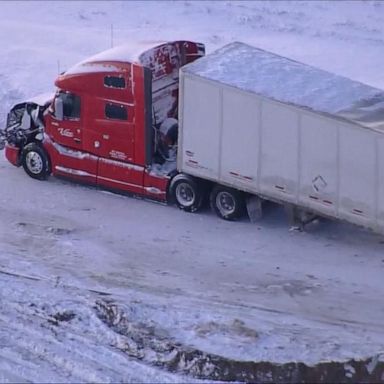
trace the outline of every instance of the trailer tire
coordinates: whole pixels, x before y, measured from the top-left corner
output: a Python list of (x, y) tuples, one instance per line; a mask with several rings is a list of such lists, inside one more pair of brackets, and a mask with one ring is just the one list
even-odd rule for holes
[(197, 181), (197, 180), (190, 176), (185, 174), (177, 174), (172, 180), (170, 186), (170, 194), (172, 201), (176, 203), (179, 208), (187, 212), (194, 212), (200, 209), (203, 203), (204, 192), (202, 187)]
[(219, 185), (216, 185), (212, 190), (210, 196), (210, 204), (213, 211), (221, 218), (225, 220), (233, 220), (242, 217), (245, 213), (245, 200), (243, 195), (241, 192), (234, 189)]
[(28, 143), (23, 149), (21, 157), (21, 162), (24, 169), (27, 174), (31, 177), (38, 180), (46, 180), (50, 173), (50, 165), (49, 158), (45, 150), (39, 145), (35, 143)]

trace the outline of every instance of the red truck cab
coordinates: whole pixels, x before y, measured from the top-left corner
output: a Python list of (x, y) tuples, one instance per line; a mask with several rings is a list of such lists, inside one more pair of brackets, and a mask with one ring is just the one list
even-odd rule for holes
[(44, 133), (41, 142), (26, 144), (20, 151), (20, 162), (30, 176), (43, 180), (49, 173), (108, 188), (132, 193), (165, 201), (170, 177), (175, 173), (176, 165), (175, 158), (168, 158), (161, 155), (159, 138), (164, 130), (159, 129), (177, 120), (179, 68), (184, 65), (204, 55), (204, 45), (188, 41), (176, 41), (158, 45), (135, 54), (131, 47), (125, 46), (116, 47), (89, 58), (71, 68), (56, 79), (57, 92), (51, 105), (44, 116)]

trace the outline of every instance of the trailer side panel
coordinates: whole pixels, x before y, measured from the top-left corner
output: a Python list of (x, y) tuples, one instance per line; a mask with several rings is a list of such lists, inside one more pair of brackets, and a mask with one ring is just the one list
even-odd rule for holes
[(220, 161), (220, 171), (219, 178), (220, 182), (226, 183), (241, 188), (255, 190), (257, 186), (258, 167), (260, 146), (259, 147), (260, 125), (260, 117), (261, 101), (251, 95), (226, 88), (223, 88), (222, 107), (223, 114), (222, 123), (222, 129), (220, 137), (221, 146)]
[(180, 110), (182, 110), (180, 122), (183, 127), (180, 134), (181, 144), (178, 152), (182, 157), (181, 162), (178, 158), (178, 167), (183, 169), (186, 168), (190, 174), (195, 174), (201, 177), (209, 179), (217, 179), (219, 171), (219, 164), (220, 142), (219, 138), (221, 127), (221, 89), (217, 85), (206, 82), (195, 81), (189, 77), (184, 77), (182, 81), (183, 90), (181, 94), (183, 98)]
[(384, 138), (381, 133), (337, 118), (276, 101), (242, 90), (188, 73), (183, 73), (180, 106), (182, 113), (178, 160), (179, 171), (276, 201), (295, 204), (309, 211), (333, 218), (338, 218), (381, 231), (384, 227)]

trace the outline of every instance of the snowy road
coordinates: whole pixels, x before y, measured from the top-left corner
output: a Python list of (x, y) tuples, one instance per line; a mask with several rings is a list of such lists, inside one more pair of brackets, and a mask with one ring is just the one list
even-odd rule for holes
[[(199, 214), (188, 214), (171, 207), (130, 197), (122, 196), (52, 178), (45, 182), (34, 181), (8, 163), (0, 152), (0, 382), (190, 382), (200, 377), (216, 378), (213, 360), (218, 356), (224, 360), (288, 362), (297, 361), (313, 364), (323, 361), (366, 358), (384, 352), (384, 315), (384, 238), (351, 225), (325, 221), (312, 225), (303, 233), (289, 231), (282, 209), (271, 206), (260, 223), (220, 221), (208, 210)], [(0, 125), (4, 124), (7, 110), (15, 102), (42, 92), (51, 92), (56, 75), (84, 58), (117, 44), (140, 41), (187, 39), (204, 42), (209, 52), (230, 42), (238, 40), (383, 89), (384, 2), (332, 2), (256, 2), (212, 1), (140, 2), (42, 2), (0, 2), (0, 40), (4, 49), (0, 61)]]
[[(34, 181), (1, 158), (1, 168), (0, 279), (2, 290), (1, 342), (2, 346), (0, 370), (7, 370), (7, 361), (11, 360), (10, 369), (32, 351), (34, 356), (22, 371), (21, 377), (41, 381), (33, 366), (42, 360), (47, 366), (55, 366), (57, 370), (44, 376), (48, 380), (114, 381), (118, 377), (129, 377), (133, 369), (121, 370), (120, 361), (111, 350), (110, 331), (103, 328), (92, 309), (102, 293), (126, 310), (132, 321), (145, 324), (167, 334), (169, 339), (205, 352), (239, 360), (287, 362), (297, 360), (312, 364), (322, 360), (344, 360), (371, 356), (381, 351), (383, 343), (382, 322), (384, 313), (382, 276), (384, 268), (383, 238), (358, 228), (340, 223), (324, 222), (311, 226), (306, 233), (290, 232), (282, 211), (275, 207), (270, 208), (264, 220), (258, 224), (221, 221), (208, 211), (197, 214), (187, 214), (174, 208), (125, 196), (116, 195), (53, 178), (46, 182)], [(96, 375), (91, 356), (100, 347), (114, 365), (99, 367)], [(53, 316), (67, 311), (76, 314), (75, 321), (66, 321), (64, 330), (48, 322)], [(87, 355), (87, 363), (81, 363), (73, 349)], [(14, 273), (23, 277), (13, 277), (8, 274)]]

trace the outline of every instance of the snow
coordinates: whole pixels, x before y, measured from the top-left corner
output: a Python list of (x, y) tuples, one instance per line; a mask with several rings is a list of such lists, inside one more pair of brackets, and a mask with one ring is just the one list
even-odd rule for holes
[[(384, 113), (382, 105), (384, 101), (384, 91), (341, 76), (256, 48), (240, 42), (233, 42), (207, 56), (184, 67), (182, 72), (189, 73), (276, 100), (317, 111), (336, 115), (346, 109), (351, 110), (349, 116), (351, 121), (362, 120), (359, 115), (352, 117), (351, 113), (356, 111), (355, 105), (362, 102), (367, 103), (371, 108), (365, 108), (364, 121), (368, 120), (384, 128)], [(371, 99), (375, 101), (376, 108), (372, 109)], [(347, 114), (340, 114), (347, 118)], [(382, 113), (377, 113), (377, 108)], [(373, 122), (372, 117), (376, 118)]]
[(155, 46), (164, 43), (164, 41), (158, 42), (157, 43), (145, 41), (136, 41), (134, 40), (128, 44), (120, 45), (103, 51), (86, 59), (82, 62), (69, 69), (66, 74), (76, 74), (82, 71), (81, 67), (85, 65), (85, 64), (90, 65), (90, 63), (94, 63), (91, 67), (92, 69), (96, 68), (96, 70), (101, 71), (101, 67), (106, 66), (99, 63), (99, 66), (94, 66), (99, 62), (107, 61), (124, 62), (128, 62), (135, 63), (139, 61), (139, 57), (142, 53)]
[(43, 93), (30, 98), (27, 100), (25, 101), (29, 102), (34, 103), (40, 106), (44, 106), (54, 98), (54, 94), (53, 92), (49, 92), (47, 93)]
[(89, 62), (85, 61), (75, 65), (65, 72), (66, 75), (72, 75), (86, 73), (90, 73), (117, 72), (119, 69), (119, 67), (115, 65), (108, 63), (99, 63)]
[[(263, 219), (259, 223), (221, 221), (207, 209), (198, 214), (187, 214), (175, 208), (131, 197), (118, 195), (54, 178), (42, 183), (27, 177), (22, 169), (15, 169), (0, 153), (0, 346), (0, 382), (198, 382), (193, 366), (181, 358), (178, 364), (179, 370), (170, 370), (173, 354), (181, 350), (195, 350), (229, 359), (278, 362), (301, 361), (311, 365), (321, 361), (341, 361), (377, 356), (373, 361), (382, 361), (383, 344), (384, 278), (383, 237), (345, 223), (325, 221), (313, 224), (303, 233), (290, 231), (282, 209), (272, 206), (267, 208)], [(54, 91), (53, 83), (58, 73), (105, 49), (129, 42), (191, 40), (205, 43), (208, 54), (230, 42), (239, 41), (383, 90), (384, 2), (292, 2), (216, 1), (134, 2), (21, 2), (0, 2), (0, 40), (4, 51), (0, 63), (0, 124), (4, 124), (7, 112), (13, 103), (40, 93)], [(102, 319), (103, 308), (114, 313), (111, 326)], [(353, 375), (353, 365), (346, 363), (347, 375)], [(336, 102), (335, 108), (343, 106), (346, 99)], [(205, 372), (213, 368), (204, 364)]]

